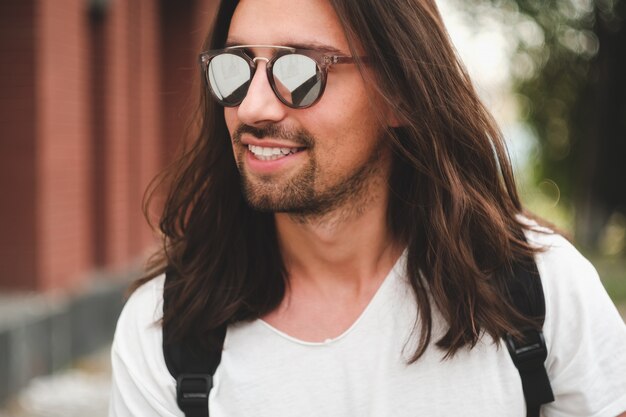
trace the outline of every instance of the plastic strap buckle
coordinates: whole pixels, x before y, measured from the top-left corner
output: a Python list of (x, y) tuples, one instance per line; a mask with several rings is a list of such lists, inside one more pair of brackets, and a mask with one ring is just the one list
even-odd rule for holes
[(520, 343), (516, 342), (511, 335), (507, 334), (505, 338), (508, 349), (513, 362), (520, 374), (527, 410), (527, 417), (539, 417), (541, 405), (554, 401), (554, 397), (544, 363), (547, 357), (547, 349), (544, 336), (542, 331), (533, 330), (523, 331), (524, 340)]
[(526, 371), (540, 367), (543, 368), (547, 355), (547, 349), (544, 336), (542, 331), (533, 330), (523, 331), (524, 341), (521, 343), (516, 342), (510, 334), (505, 335), (506, 344), (515, 365), (520, 370)]
[(177, 379), (177, 402), (180, 408), (184, 411), (191, 409), (208, 409), (208, 399), (210, 391), (213, 386), (212, 376), (209, 374), (180, 374)]

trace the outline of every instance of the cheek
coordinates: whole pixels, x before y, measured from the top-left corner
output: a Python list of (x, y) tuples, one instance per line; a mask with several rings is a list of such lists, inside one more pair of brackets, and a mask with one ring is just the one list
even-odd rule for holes
[(353, 153), (357, 154), (361, 151), (367, 153), (371, 148), (375, 146), (380, 137), (381, 131), (380, 115), (372, 108), (366, 97), (363, 101), (358, 103), (347, 101), (343, 107), (344, 111), (338, 113), (341, 119), (337, 126), (335, 133), (339, 142), (337, 146), (343, 148), (349, 147), (353, 149)]
[(329, 98), (332, 102), (326, 107), (333, 110), (328, 114), (336, 119), (335, 121), (339, 131), (344, 135), (353, 136), (358, 136), (367, 135), (367, 132), (378, 131), (380, 128), (383, 115), (376, 111), (377, 103), (373, 103), (372, 93), (368, 93), (363, 79), (359, 76), (355, 75), (346, 82), (341, 83), (337, 83), (331, 87), (333, 92)]
[(372, 123), (372, 120), (376, 120), (376, 115), (362, 112), (342, 112), (341, 117), (333, 118), (332, 129), (326, 129), (319, 131), (320, 145), (317, 150), (316, 155), (320, 170), (330, 175), (337, 174), (342, 175), (359, 167), (371, 160), (380, 144), (382, 130), (378, 129), (378, 123)]

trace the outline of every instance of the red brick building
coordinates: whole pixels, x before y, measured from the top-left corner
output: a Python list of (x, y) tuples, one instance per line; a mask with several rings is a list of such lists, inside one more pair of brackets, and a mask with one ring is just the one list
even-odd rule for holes
[(0, 290), (31, 290), (44, 291), (69, 288), (80, 284), (91, 271), (105, 269), (122, 269), (141, 258), (156, 241), (141, 212), (141, 201), (148, 183), (167, 162), (183, 138), (185, 124), (195, 103), (198, 84), (197, 54), (214, 14), (215, 0), (1, 0), (0, 5)]

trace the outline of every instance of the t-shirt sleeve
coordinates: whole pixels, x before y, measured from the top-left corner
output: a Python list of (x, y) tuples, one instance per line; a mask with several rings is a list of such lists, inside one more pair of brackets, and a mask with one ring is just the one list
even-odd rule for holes
[(546, 301), (546, 315), (544, 330), (548, 351), (546, 366), (555, 396), (555, 401), (543, 407), (542, 414), (546, 417), (603, 417), (616, 416), (626, 410), (626, 327), (616, 308), (608, 296), (593, 266), (565, 239), (557, 235), (545, 235), (537, 239), (547, 250), (537, 256), (537, 263), (542, 279)]
[(112, 388), (109, 409), (109, 417), (152, 416), (181, 417), (184, 415), (177, 406), (175, 398), (175, 381), (168, 371), (162, 353), (162, 332), (159, 320), (162, 316), (162, 294), (164, 277), (158, 277), (145, 284), (135, 291), (126, 303), (118, 321), (111, 352), (112, 370)]

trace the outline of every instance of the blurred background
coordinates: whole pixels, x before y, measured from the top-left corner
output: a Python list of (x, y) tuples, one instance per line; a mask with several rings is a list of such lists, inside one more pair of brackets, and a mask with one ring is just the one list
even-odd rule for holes
[[(142, 196), (151, 179), (171, 161), (186, 134), (199, 85), (196, 58), (215, 11), (216, 0), (0, 0), (0, 416), (105, 416), (109, 385), (108, 350), (127, 284), (140, 274), (146, 259), (159, 241), (144, 220), (141, 208)], [(438, 0), (450, 34), (479, 91), (505, 134), (525, 204), (531, 211), (556, 223), (594, 263), (609, 293), (623, 313), (626, 302), (626, 139), (626, 0)]]

